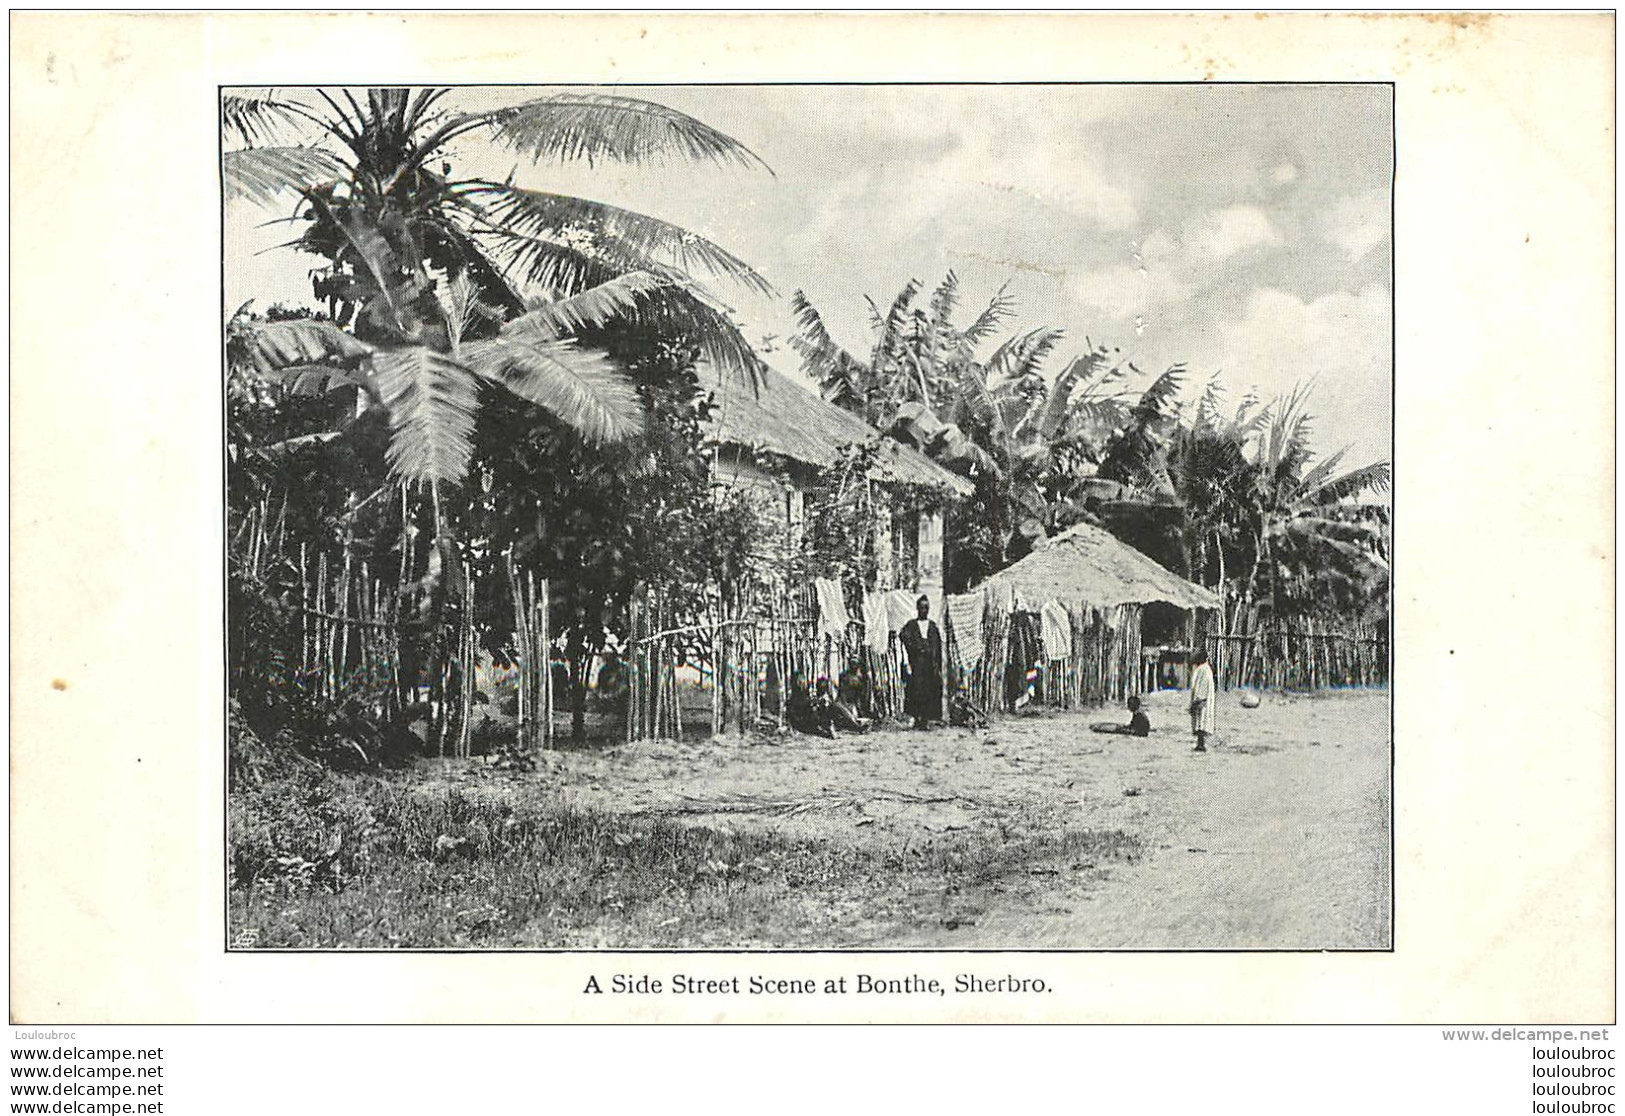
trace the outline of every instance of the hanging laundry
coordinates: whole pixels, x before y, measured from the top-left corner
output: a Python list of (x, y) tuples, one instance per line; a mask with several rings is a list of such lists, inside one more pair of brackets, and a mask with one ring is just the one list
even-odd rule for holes
[(909, 622), (916, 618), (918, 594), (907, 590), (892, 590), (886, 594), (886, 605), (888, 617), (888, 625), (891, 632), (899, 632)]
[(840, 582), (830, 579), (815, 579), (815, 589), (818, 605), (818, 634), (830, 636), (837, 640), (844, 639), (849, 619)]
[(969, 667), (979, 662), (982, 658), (984, 641), (982, 628), (985, 602), (983, 594), (979, 591), (946, 598), (946, 615), (952, 631), (961, 665)]
[(867, 648), (875, 653), (884, 653), (888, 647), (888, 640), (891, 630), (888, 613), (887, 594), (881, 591), (867, 593), (863, 601), (864, 640)]
[(1064, 607), (1057, 601), (1052, 599), (1043, 604), (1041, 611), (1043, 642), (1046, 658), (1051, 660), (1066, 658), (1071, 654), (1071, 629), (1070, 618)]

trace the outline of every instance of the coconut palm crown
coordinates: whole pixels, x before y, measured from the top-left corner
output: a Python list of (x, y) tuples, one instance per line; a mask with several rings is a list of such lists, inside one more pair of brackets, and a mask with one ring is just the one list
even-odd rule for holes
[(481, 386), (495, 386), (543, 407), (591, 441), (617, 441), (641, 430), (642, 412), (631, 384), (606, 357), (575, 344), (576, 332), (623, 316), (682, 326), (716, 370), (755, 379), (761, 366), (723, 304), (701, 282), (717, 278), (764, 294), (772, 288), (759, 274), (725, 249), (676, 225), (601, 202), (455, 174), (449, 144), (479, 135), (535, 163), (548, 159), (643, 163), (675, 158), (764, 167), (744, 145), (689, 116), (646, 101), (595, 92), (561, 92), (502, 108), (467, 113), (446, 107), (447, 89), (374, 88), (222, 97), (223, 186), (226, 197), (272, 206), (292, 196), (303, 233), (287, 244), (328, 261), (311, 279), (329, 319), (264, 323), (239, 313), (227, 327), (232, 363), (305, 392), (354, 387), (389, 414), (389, 470), (403, 484), (456, 484), (468, 471)]

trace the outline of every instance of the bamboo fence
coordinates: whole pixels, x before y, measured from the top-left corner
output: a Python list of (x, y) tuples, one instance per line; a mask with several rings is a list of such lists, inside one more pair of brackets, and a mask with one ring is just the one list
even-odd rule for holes
[[(337, 704), (358, 704), (386, 722), (399, 721), (409, 708), (429, 704), (429, 734), (439, 755), (471, 756), (477, 668), (483, 662), (475, 607), (480, 581), (470, 563), (460, 563), (445, 584), (445, 606), (438, 620), (423, 620), (411, 614), (408, 585), (415, 571), (416, 547), (409, 531), (394, 578), (381, 577), (347, 532), (335, 548), (287, 539), (284, 510), (273, 516), (268, 501), (250, 510), (231, 542), (248, 575), (283, 587), (297, 613), (297, 665), (291, 664), (291, 682), (318, 698)], [(548, 583), (516, 568), (510, 556), (503, 567), (514, 613), (512, 678), (518, 695), (517, 738), (522, 748), (549, 748), (553, 742)]]
[(1287, 689), (1317, 689), (1356, 686), (1383, 686), (1389, 682), (1389, 645), (1385, 634), (1369, 629), (1340, 630), (1329, 622), (1306, 619), (1295, 625), (1267, 626), (1249, 635), (1206, 635), (1205, 644), (1221, 688), (1241, 687)]
[[(810, 603), (803, 594), (782, 594), (766, 606), (766, 615), (726, 616), (719, 607), (716, 615), (692, 624), (675, 626), (672, 611), (659, 594), (650, 592), (636, 598), (630, 611), (627, 740), (682, 739), (696, 720), (707, 725), (711, 735), (750, 732), (767, 721), (783, 727), (789, 690), (799, 682), (809, 684), (837, 657), (848, 653), (848, 639), (819, 638)], [(748, 601), (734, 611), (752, 610)]]

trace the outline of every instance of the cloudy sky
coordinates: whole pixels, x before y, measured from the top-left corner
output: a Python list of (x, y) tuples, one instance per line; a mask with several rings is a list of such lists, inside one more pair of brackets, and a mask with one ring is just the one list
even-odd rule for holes
[[(1313, 376), (1318, 441), (1324, 451), (1350, 445), (1350, 466), (1390, 456), (1390, 268), (1391, 100), (1388, 86), (1202, 86), (836, 86), (624, 88), (699, 118), (750, 146), (774, 172), (716, 167), (520, 166), (517, 184), (575, 193), (651, 213), (699, 232), (746, 259), (786, 296), (799, 287), (819, 307), (836, 338), (861, 355), (869, 349), (865, 293), (885, 305), (910, 277), (932, 286), (951, 268), (961, 277), (966, 322), (1006, 282), (1019, 303), (1014, 328), (1061, 326), (1068, 335), (1053, 359), (1057, 368), (1090, 340), (1119, 348), (1150, 376), (1179, 361), (1203, 378), (1217, 373), (1234, 403), (1249, 388), (1274, 396)], [(227, 302), (308, 302), (310, 257), (258, 250), (290, 238), (287, 225), (257, 229), (263, 213), (234, 205), (227, 212)], [(757, 339), (778, 334), (774, 365), (794, 372), (795, 358), (782, 344), (791, 327), (783, 303), (718, 288)], [(514, 159), (474, 140), (453, 151), (459, 170), (504, 179)], [(458, 93), (468, 108), (523, 99), (521, 90)]]

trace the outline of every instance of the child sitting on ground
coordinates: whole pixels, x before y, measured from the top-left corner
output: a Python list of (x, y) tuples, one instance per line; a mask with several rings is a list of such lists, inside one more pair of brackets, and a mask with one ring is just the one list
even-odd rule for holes
[(1149, 718), (1142, 708), (1141, 699), (1137, 696), (1130, 696), (1127, 700), (1127, 706), (1131, 714), (1131, 722), (1127, 725), (1112, 723), (1098, 723), (1091, 725), (1091, 731), (1098, 733), (1119, 735), (1148, 736), (1151, 730)]

